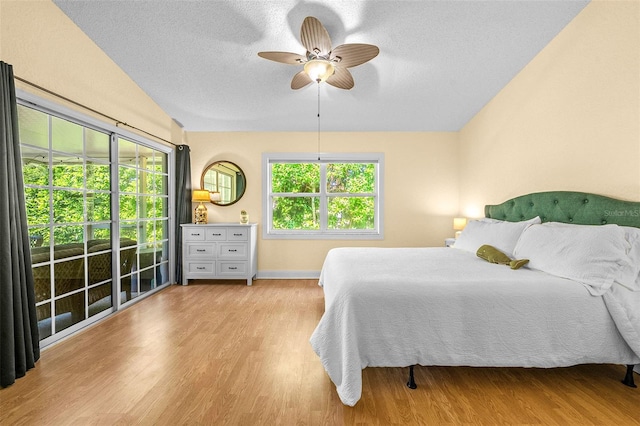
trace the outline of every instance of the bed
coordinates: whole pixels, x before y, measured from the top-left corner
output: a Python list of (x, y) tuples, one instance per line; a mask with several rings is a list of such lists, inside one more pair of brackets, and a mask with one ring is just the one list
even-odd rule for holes
[[(587, 193), (556, 191), (524, 195), (499, 204), (485, 207), (485, 219), (470, 221), (453, 248), (338, 248), (328, 251), (319, 280), (324, 292), (325, 312), (309, 340), (345, 405), (353, 406), (360, 400), (362, 389), (362, 369), (369, 367), (410, 367), (408, 386), (413, 387), (413, 366), (539, 367), (548, 368), (585, 364), (619, 364), (627, 366), (623, 383), (634, 388), (633, 366), (640, 363), (640, 204)], [(475, 254), (478, 244), (490, 244), (513, 258), (525, 257), (531, 261), (516, 271), (507, 265), (489, 263)]]

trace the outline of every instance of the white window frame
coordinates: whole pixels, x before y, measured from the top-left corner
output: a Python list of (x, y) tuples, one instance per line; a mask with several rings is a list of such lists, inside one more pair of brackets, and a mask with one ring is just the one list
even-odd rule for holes
[[(384, 153), (262, 153), (262, 161), (263, 227), (263, 239), (304, 239), (315, 240), (338, 239), (350, 240), (383, 239), (384, 221), (383, 223)], [(272, 199), (273, 195), (272, 186), (271, 164), (284, 162), (295, 163), (336, 163), (340, 162), (353, 163), (375, 163), (376, 180), (373, 194), (374, 200), (374, 230), (339, 230), (327, 229), (327, 200), (329, 196), (326, 191), (326, 174), (321, 172), (321, 180), (319, 196), (320, 200), (320, 230), (276, 230), (272, 228)]]

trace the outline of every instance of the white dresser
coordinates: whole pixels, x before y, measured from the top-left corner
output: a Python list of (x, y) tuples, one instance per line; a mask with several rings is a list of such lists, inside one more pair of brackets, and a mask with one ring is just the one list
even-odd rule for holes
[(187, 285), (189, 279), (247, 279), (247, 285), (251, 285), (253, 279), (257, 273), (257, 224), (215, 223), (211, 224), (181, 224), (183, 253), (182, 261), (183, 273), (182, 284)]

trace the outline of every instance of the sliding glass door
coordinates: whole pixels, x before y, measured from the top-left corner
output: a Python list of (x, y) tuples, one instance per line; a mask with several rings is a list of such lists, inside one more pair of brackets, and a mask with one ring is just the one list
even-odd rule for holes
[(40, 338), (44, 346), (108, 314), (141, 295), (169, 283), (169, 230), (168, 195), (170, 149), (145, 144), (99, 127), (20, 103), (18, 111), (25, 191)]

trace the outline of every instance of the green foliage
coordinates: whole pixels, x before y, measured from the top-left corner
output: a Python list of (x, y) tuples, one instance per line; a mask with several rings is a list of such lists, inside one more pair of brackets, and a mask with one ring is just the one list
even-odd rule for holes
[[(326, 163), (327, 223), (328, 228), (336, 230), (353, 229), (374, 229), (375, 198), (371, 195), (375, 192), (375, 165), (370, 163)], [(320, 187), (321, 165), (317, 163), (273, 163), (272, 168), (272, 193), (283, 194), (273, 197), (273, 212), (272, 227), (277, 230), (320, 230)]]

